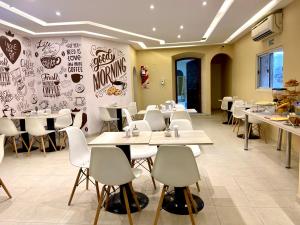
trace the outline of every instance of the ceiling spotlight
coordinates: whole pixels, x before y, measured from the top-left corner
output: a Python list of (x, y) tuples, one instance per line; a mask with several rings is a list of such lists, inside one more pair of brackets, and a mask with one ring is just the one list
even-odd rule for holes
[(180, 27), (181, 31), (184, 27), (182, 24)]
[(206, 6), (207, 4), (206, 0), (205, 2), (204, 0), (202, 3), (203, 6)]
[(151, 11), (152, 10), (155, 8), (153, 4), (151, 4), (150, 7)]
[(156, 29), (155, 26), (154, 28), (153, 26), (152, 31), (154, 31), (155, 33)]
[(61, 16), (61, 12), (57, 11), (56, 12), (55, 14), (58, 16)]
[(177, 34), (177, 38), (180, 39), (181, 37), (180, 33), (178, 36)]

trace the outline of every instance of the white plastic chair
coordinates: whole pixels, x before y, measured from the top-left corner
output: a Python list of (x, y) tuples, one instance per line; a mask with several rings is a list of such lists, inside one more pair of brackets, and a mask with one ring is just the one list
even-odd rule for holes
[(104, 128), (106, 124), (108, 131), (111, 131), (111, 124), (117, 129), (118, 129), (116, 124), (114, 123), (119, 119), (117, 118), (112, 118), (108, 110), (104, 107), (100, 107), (99, 109), (100, 113), (100, 120), (103, 121), (103, 125), (100, 132), (101, 134)]
[(72, 126), (74, 127), (81, 128), (82, 124), (82, 122), (83, 112), (81, 111), (77, 112), (76, 112), (73, 122)]
[[(114, 147), (96, 147), (92, 149), (91, 153), (90, 168), (90, 172), (91, 176), (95, 179), (97, 188), (98, 186), (98, 182), (104, 184), (99, 198), (98, 199), (98, 205), (94, 221), (94, 225), (96, 225), (98, 221), (100, 212), (104, 198), (104, 193), (107, 192), (107, 187), (110, 187), (116, 185), (120, 186), (120, 195), (123, 195), (125, 201), (125, 205), (130, 225), (133, 225), (128, 199), (128, 194), (126, 190), (126, 186), (129, 186), (130, 191), (133, 198), (137, 206), (139, 211), (141, 210), (137, 197), (133, 189), (132, 184), (132, 180), (136, 178), (140, 174), (140, 170), (134, 169), (131, 168), (127, 158), (120, 148)], [(106, 195), (106, 205), (108, 204), (109, 196), (110, 195)], [(97, 192), (99, 192), (98, 187)]]
[[(133, 168), (137, 162), (138, 166), (142, 166), (151, 173), (152, 170), (153, 162), (151, 157), (155, 156), (157, 152), (157, 146), (143, 145), (131, 145), (130, 148), (132, 162), (131, 163)], [(136, 127), (139, 131), (150, 131), (151, 133), (151, 128), (147, 121), (143, 120), (138, 120), (140, 121), (132, 121), (129, 125), (130, 130), (132, 130)], [(149, 168), (145, 168), (142, 164), (144, 163), (142, 162), (147, 162)], [(156, 186), (154, 178), (152, 176), (152, 180), (154, 187), (156, 190)]]
[(137, 113), (137, 106), (136, 102), (130, 102), (127, 108), (131, 116), (134, 117)]
[(234, 127), (233, 130), (234, 132), (237, 126), (237, 135), (239, 132), (239, 130), (241, 123), (245, 118), (245, 113), (242, 111), (246, 109), (242, 106), (244, 106), (244, 101), (242, 100), (237, 100), (233, 103), (232, 110), (232, 114), (233, 120), (232, 118), (232, 123), (234, 123)]
[(175, 119), (186, 119), (190, 121), (191, 121), (191, 118), (188, 112), (186, 111), (175, 111), (171, 114), (170, 121), (171, 121)]
[(72, 200), (76, 189), (79, 184), (84, 181), (86, 181), (86, 189), (88, 189), (90, 179), (89, 177), (90, 155), (90, 151), (87, 144), (85, 136), (79, 127), (68, 127), (64, 129), (66, 132), (68, 137), (69, 147), (69, 157), (70, 163), (74, 166), (79, 168), (79, 171), (74, 184), (69, 200), (68, 205), (71, 205)]
[(43, 151), (45, 156), (46, 156), (46, 152), (45, 148), (44, 137), (47, 137), (55, 150), (56, 152), (56, 147), (50, 137), (49, 134), (55, 132), (55, 130), (46, 130), (42, 124), (39, 118), (26, 118), (25, 121), (26, 131), (32, 136), (30, 142), (29, 151), (28, 149), (28, 154), (30, 154), (31, 149), (35, 139), (38, 138), (40, 138), (40, 144), (42, 145), (42, 149)]
[(149, 105), (146, 107), (146, 111), (153, 110), (157, 110), (157, 108), (158, 110), (157, 105)]
[(124, 108), (122, 110), (122, 114), (123, 112), (127, 121), (127, 124), (129, 124), (133, 121), (130, 113), (128, 109)]
[(58, 129), (62, 129), (67, 127), (71, 125), (72, 125), (72, 121), (71, 110), (69, 109), (62, 109), (60, 110), (59, 110), (58, 114), (63, 116), (61, 116), (57, 117), (55, 123), (55, 128)]
[[(4, 155), (4, 149), (5, 135), (3, 134), (1, 135), (0, 136), (0, 163), (1, 165)], [(12, 197), (5, 185), (1, 178), (0, 179), (0, 188), (2, 187), (4, 191), (5, 191), (9, 198), (13, 198)]]
[(145, 120), (149, 123), (150, 126), (152, 131), (161, 131), (165, 129), (166, 127), (165, 120), (163, 114), (158, 110), (150, 110), (146, 112), (144, 119)]
[(197, 212), (197, 207), (194, 201), (189, 189), (189, 185), (196, 183), (200, 178), (200, 176), (196, 162), (192, 152), (189, 147), (185, 146), (160, 146), (154, 163), (152, 174), (155, 179), (164, 184), (160, 198), (156, 214), (154, 225), (157, 225), (158, 220), (163, 200), (165, 195), (166, 189), (170, 186), (183, 188), (186, 203), (192, 224), (194, 225), (195, 223), (193, 216), (192, 207)]
[(26, 131), (18, 131), (14, 123), (11, 119), (4, 117), (2, 118), (0, 118), (0, 133), (5, 135), (8, 138), (6, 139), (11, 139), (12, 142), (11, 143), (13, 146), (16, 156), (18, 157), (18, 150), (16, 141), (22, 142), (28, 151), (28, 147), (26, 143), (24, 141), (21, 135), (22, 134), (26, 133)]
[(225, 96), (227, 97), (223, 97), (221, 104), (221, 110), (225, 110), (225, 111), (229, 110), (228, 106), (228, 102), (233, 101), (233, 98), (229, 96)]

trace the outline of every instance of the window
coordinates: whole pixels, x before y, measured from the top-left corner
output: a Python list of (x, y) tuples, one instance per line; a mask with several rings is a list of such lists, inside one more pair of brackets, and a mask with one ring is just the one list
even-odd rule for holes
[(281, 49), (277, 49), (273, 51), (262, 55), (258, 55), (258, 65), (257, 84), (257, 88), (282, 88), (283, 86), (283, 50)]

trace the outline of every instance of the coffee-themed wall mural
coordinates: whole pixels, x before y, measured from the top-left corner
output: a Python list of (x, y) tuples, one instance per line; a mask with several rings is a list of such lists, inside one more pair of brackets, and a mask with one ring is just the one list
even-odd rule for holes
[(53, 111), (57, 111), (63, 108), (69, 108), (74, 112), (81, 110), (84, 112), (83, 118), (84, 122), (83, 130), (91, 134), (100, 130), (101, 126), (98, 107), (102, 105), (107, 105), (117, 103), (122, 104), (126, 104), (130, 102), (132, 98), (131, 93), (131, 82), (129, 48), (128, 45), (95, 39), (79, 37), (47, 38), (30, 38), (24, 37), (9, 31), (0, 31), (0, 116), (12, 116), (19, 115), (24, 111), (33, 110), (36, 106), (39, 109), (50, 109)]

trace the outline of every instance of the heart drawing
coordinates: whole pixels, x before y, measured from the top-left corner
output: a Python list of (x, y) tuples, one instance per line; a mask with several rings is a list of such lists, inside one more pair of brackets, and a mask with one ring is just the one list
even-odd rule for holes
[(18, 40), (14, 39), (11, 41), (6, 37), (5, 36), (1, 36), (0, 39), (0, 45), (2, 50), (10, 62), (13, 64), (16, 62), (20, 54), (21, 50), (21, 44)]

